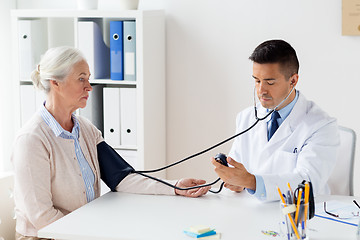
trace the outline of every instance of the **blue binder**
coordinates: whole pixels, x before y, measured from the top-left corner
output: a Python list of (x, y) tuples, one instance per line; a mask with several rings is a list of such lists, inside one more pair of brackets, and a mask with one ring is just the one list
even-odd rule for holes
[(124, 21), (123, 29), (123, 33), (124, 55), (124, 80), (136, 80), (136, 22), (134, 21)]
[(113, 80), (124, 80), (124, 71), (123, 56), (124, 58), (123, 51), (123, 21), (110, 21), (110, 58), (111, 64), (110, 62), (111, 78)]

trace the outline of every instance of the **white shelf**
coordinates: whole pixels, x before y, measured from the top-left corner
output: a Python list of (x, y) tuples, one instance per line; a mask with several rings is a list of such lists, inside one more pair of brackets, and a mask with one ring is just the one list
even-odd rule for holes
[[(47, 36), (47, 48), (65, 45), (77, 47), (77, 22), (85, 18), (94, 19), (99, 18), (104, 20), (103, 24), (107, 25), (109, 21), (116, 20), (135, 20), (136, 24), (136, 81), (118, 81), (107, 79), (95, 79), (90, 81), (94, 88), (93, 93), (103, 87), (122, 88), (136, 88), (136, 117), (137, 135), (136, 146), (122, 145), (112, 146), (119, 150), (127, 150), (136, 151), (137, 161), (137, 169), (152, 169), (164, 166), (166, 164), (165, 101), (165, 13), (161, 10), (138, 10), (116, 11), (87, 10), (85, 11), (77, 10), (31, 9), (11, 10), (11, 20), (13, 32), (13, 50), (14, 56), (20, 56), (13, 58), (13, 81), (15, 88), (14, 97), (13, 101), (17, 109), (15, 119), (17, 119), (17, 131), (21, 126), (21, 109), (20, 92), (21, 87), (32, 84), (30, 79), (20, 79), (19, 66), (21, 55), (19, 52), (18, 39), (18, 20), (44, 19), (45, 25), (44, 36)], [(165, 171), (156, 175), (159, 177), (165, 177)]]
[(91, 80), (90, 83), (93, 84), (97, 84), (114, 85), (121, 85), (136, 86), (137, 82), (135, 81), (116, 80), (106, 79), (94, 79), (96, 80)]
[(137, 147), (136, 146), (128, 145), (121, 145), (117, 146), (113, 146), (114, 149), (121, 150), (137, 150)]
[(17, 10), (12, 10), (12, 17), (15, 17), (19, 19), (23, 19), (54, 18), (120, 18), (125, 20), (128, 19), (137, 19), (143, 17), (159, 16), (164, 14), (163, 10), (145, 10), (147, 11), (135, 10), (115, 11), (107, 10), (86, 10), (52, 9), (21, 9)]
[[(90, 83), (93, 84), (113, 85), (118, 85), (131, 86), (135, 86), (137, 85), (136, 81), (117, 80), (106, 79), (96, 79), (94, 80), (90, 80)], [(32, 83), (31, 79), (22, 79), (21, 81), (20, 79), (20, 84), (32, 84)]]

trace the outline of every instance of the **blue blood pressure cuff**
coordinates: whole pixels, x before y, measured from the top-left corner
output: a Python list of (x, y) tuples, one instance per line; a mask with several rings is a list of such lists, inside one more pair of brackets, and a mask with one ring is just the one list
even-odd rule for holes
[(117, 152), (104, 141), (97, 145), (97, 150), (98, 158), (100, 169), (101, 178), (105, 183), (113, 192), (116, 191), (116, 186), (129, 174), (135, 171), (133, 167), (126, 162)]

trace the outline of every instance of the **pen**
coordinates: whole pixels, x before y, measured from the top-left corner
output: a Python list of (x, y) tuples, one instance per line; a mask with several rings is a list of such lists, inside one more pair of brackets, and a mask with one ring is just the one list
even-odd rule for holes
[(290, 191), (287, 191), (287, 197), (286, 195), (287, 203), (288, 204), (293, 204), (294, 202), (293, 203), (293, 198)]
[[(296, 235), (297, 239), (300, 239), (300, 237), (297, 229), (294, 223), (294, 221), (289, 212), (288, 214), (287, 214), (290, 221), (293, 229)], [(284, 207), (288, 207), (287, 206), (285, 202), (284, 198), (279, 188), (280, 187), (277, 187), (281, 200), (284, 205)]]
[(302, 237), (305, 238), (306, 238), (306, 233), (304, 233), (305, 229), (304, 225), (304, 221), (302, 221)]

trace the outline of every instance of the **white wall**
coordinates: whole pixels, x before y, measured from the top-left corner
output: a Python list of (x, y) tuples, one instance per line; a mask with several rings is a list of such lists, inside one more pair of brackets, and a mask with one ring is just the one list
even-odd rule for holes
[(10, 150), (12, 145), (12, 141), (14, 134), (14, 129), (12, 126), (12, 118), (14, 114), (12, 106), (13, 106), (12, 101), (13, 85), (11, 81), (12, 77), (11, 69), (11, 37), (4, 37), (7, 36), (11, 36), (10, 9), (16, 8), (16, 0), (2, 0), (0, 7), (0, 27), (1, 31), (0, 44), (0, 50), (1, 54), (0, 63), (0, 86), (0, 110), (1, 108), (0, 120), (0, 172), (4, 170), (7, 171), (11, 169), (11, 165), (9, 160), (10, 156)]
[[(350, 127), (360, 134), (360, 127), (357, 120), (357, 94), (360, 83), (359, 69), (360, 37), (341, 36), (341, 0), (296, 0), (257, 0), (247, 1), (225, 0), (221, 1), (211, 0), (171, 0), (155, 1), (142, 1), (144, 8), (151, 8), (151, 2), (159, 5), (160, 1), (167, 14), (167, 116), (168, 160), (172, 162), (202, 149), (234, 133), (236, 113), (252, 103), (252, 95), (253, 83), (251, 79), (251, 65), (247, 59), (255, 47), (265, 39), (282, 38), (290, 42), (297, 51), (300, 62), (300, 81), (298, 87), (309, 99), (313, 100), (331, 115), (337, 118), (339, 124)], [(186, 176), (199, 176), (210, 180), (215, 178), (208, 158), (219, 151), (228, 152), (230, 145), (219, 148), (211, 153), (169, 171), (168, 176), (175, 178)], [(357, 163), (355, 170), (355, 193), (359, 196), (360, 177), (357, 173), (360, 167)], [(358, 140), (356, 158), (358, 163), (360, 158), (360, 142)]]
[[(357, 123), (357, 101), (360, 84), (358, 53), (360, 53), (360, 37), (341, 36), (341, 0), (271, 0), (253, 0), (249, 1), (227, 0), (142, 0), (139, 7), (143, 9), (152, 9), (163, 8), (166, 12), (167, 47), (167, 155), (169, 163), (190, 155), (226, 138), (235, 132), (235, 117), (238, 112), (252, 103), (253, 82), (251, 78), (251, 63), (247, 58), (258, 44), (268, 39), (282, 38), (290, 42), (297, 51), (300, 62), (300, 78), (298, 87), (308, 99), (312, 99), (331, 115), (337, 118), (339, 124), (350, 127), (360, 134), (360, 127)], [(208, 159), (218, 152), (229, 152), (230, 143), (209, 153), (174, 168), (168, 171), (168, 178), (197, 177), (213, 180), (216, 176)], [(73, 0), (64, 0), (60, 3), (55, 0), (22, 0), (18, 0), (19, 8), (48, 8), (52, 7), (71, 8), (76, 6)], [(359, 195), (360, 176), (356, 174), (360, 167), (357, 163), (355, 171), (355, 193)], [(357, 145), (356, 160), (360, 160), (360, 140)]]

